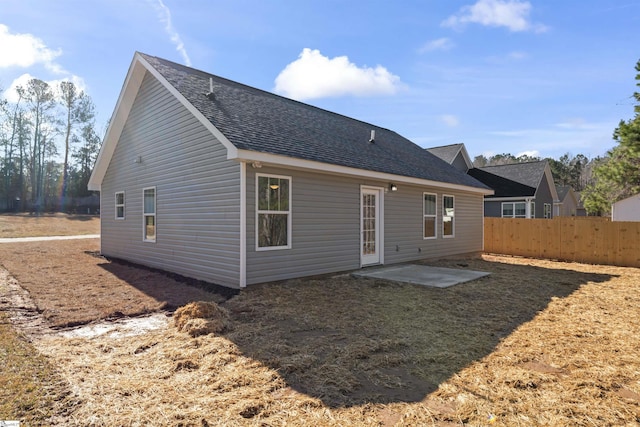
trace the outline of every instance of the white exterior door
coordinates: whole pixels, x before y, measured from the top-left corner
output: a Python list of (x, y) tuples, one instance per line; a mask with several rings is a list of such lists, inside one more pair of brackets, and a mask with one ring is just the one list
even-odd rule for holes
[(361, 190), (361, 265), (363, 266), (381, 263), (381, 255), (382, 245), (381, 238), (382, 234), (381, 207), (381, 201), (382, 193), (381, 189), (375, 188), (363, 188)]

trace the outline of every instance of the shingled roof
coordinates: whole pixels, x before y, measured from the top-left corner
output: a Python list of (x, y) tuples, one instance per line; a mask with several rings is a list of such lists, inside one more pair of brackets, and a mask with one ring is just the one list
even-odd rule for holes
[(450, 164), (452, 164), (458, 154), (464, 145), (465, 144), (460, 143), (456, 144), (452, 144), (443, 146), (427, 148), (426, 150), (432, 154), (436, 156)]
[[(137, 54), (150, 65), (238, 149), (336, 165), (476, 188), (487, 192), (488, 188), (484, 184), (454, 168), (409, 140), (390, 130), (299, 102), (163, 59), (143, 54)], [(374, 141), (370, 142), (372, 131), (375, 131)]]
[(504, 165), (491, 166), (469, 169), (468, 174), (474, 177), (495, 190), (493, 197), (525, 197), (534, 196), (544, 176), (545, 170), (548, 164), (546, 160), (541, 161), (517, 163)]

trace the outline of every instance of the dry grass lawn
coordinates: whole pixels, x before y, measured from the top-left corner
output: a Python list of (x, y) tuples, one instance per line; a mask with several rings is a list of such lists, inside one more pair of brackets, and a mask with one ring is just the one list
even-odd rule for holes
[(100, 229), (99, 216), (93, 215), (70, 215), (61, 213), (49, 214), (42, 214), (38, 216), (20, 213), (22, 214), (0, 214), (0, 238), (26, 237), (79, 235), (92, 234), (100, 234)]
[[(0, 262), (16, 277), (48, 320), (56, 325), (75, 324), (119, 313), (136, 314), (197, 300), (217, 301), (223, 310), (208, 310), (225, 316), (221, 332), (202, 335), (181, 332), (172, 324), (133, 336), (106, 334), (71, 339), (58, 333), (31, 335), (35, 346), (68, 384), (59, 394), (71, 389), (73, 406), (54, 419), (56, 425), (143, 425), (298, 426), (491, 425), (518, 426), (545, 425), (564, 426), (637, 425), (640, 421), (640, 269), (584, 265), (494, 256), (473, 260), (449, 260), (427, 263), (431, 265), (489, 271), (490, 276), (445, 290), (342, 275), (310, 278), (254, 286), (227, 300), (159, 273), (108, 261), (95, 256), (96, 240), (0, 245)], [(180, 312), (202, 317), (207, 310), (191, 309)], [(181, 315), (179, 325), (190, 322)], [(0, 419), (13, 414), (0, 411)]]

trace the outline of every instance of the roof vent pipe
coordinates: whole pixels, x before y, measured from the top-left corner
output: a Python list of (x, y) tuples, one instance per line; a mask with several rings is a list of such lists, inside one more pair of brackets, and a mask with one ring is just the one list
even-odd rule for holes
[(369, 141), (370, 143), (374, 143), (375, 141), (375, 130), (371, 130), (370, 138)]
[(214, 96), (213, 89), (213, 81), (212, 77), (210, 77), (209, 82), (209, 92), (205, 95), (211, 100), (213, 100)]

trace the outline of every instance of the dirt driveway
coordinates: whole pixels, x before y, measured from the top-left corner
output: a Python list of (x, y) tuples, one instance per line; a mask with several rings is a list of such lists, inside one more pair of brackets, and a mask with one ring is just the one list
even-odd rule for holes
[(453, 260), (428, 263), (432, 265), (492, 272), (491, 276), (448, 289), (437, 289), (341, 275), (288, 281), (254, 286), (228, 300), (158, 272), (115, 263), (96, 256), (97, 240), (0, 245), (0, 261), (28, 292), (45, 319), (52, 326), (75, 325), (100, 319), (134, 315), (175, 307), (191, 300), (217, 301), (229, 312), (229, 328), (222, 333), (193, 338), (173, 328), (169, 322), (133, 335), (103, 333), (68, 335), (68, 331), (50, 332), (34, 338), (34, 345), (54, 363), (71, 386), (76, 405), (55, 423), (71, 425), (374, 425), (620, 425), (640, 423), (640, 270), (491, 256), (476, 260)]

